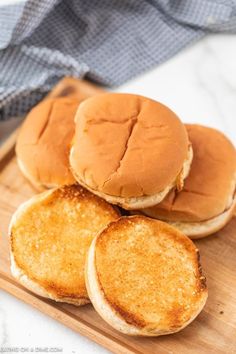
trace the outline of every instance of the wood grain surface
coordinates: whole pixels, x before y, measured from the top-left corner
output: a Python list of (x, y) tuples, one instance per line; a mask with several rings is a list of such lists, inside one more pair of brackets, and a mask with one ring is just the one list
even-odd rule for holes
[(201, 259), (209, 290), (209, 297), (203, 312), (187, 328), (176, 334), (153, 338), (146, 338), (130, 337), (119, 333), (106, 324), (94, 310), (91, 304), (77, 308), (73, 305), (59, 304), (35, 295), (18, 284), (11, 276), (9, 254), (8, 226), (12, 214), (21, 203), (37, 193), (21, 174), (18, 168), (14, 151), (14, 144), (17, 132), (14, 132), (0, 149), (0, 288), (6, 291), (74, 330), (102, 345), (115, 353), (148, 353), (153, 354), (172, 353), (176, 354), (195, 353), (236, 353), (236, 217), (221, 231), (209, 237), (196, 242), (201, 254)]

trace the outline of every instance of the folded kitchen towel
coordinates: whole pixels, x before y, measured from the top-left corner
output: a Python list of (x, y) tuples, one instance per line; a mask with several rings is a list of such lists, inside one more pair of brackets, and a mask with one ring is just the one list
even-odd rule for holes
[(119, 85), (134, 76), (166, 60), (188, 44), (199, 39), (209, 32), (221, 32), (236, 33), (236, 0), (86, 0), (6, 0), (0, 1), (0, 120), (6, 119), (12, 116), (22, 115), (41, 99), (60, 78), (66, 75), (78, 77), (85, 77), (98, 83), (109, 86)]

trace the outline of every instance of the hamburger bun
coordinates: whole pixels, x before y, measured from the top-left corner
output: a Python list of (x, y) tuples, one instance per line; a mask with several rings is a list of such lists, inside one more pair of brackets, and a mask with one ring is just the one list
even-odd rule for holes
[(234, 146), (231, 143), (222, 133), (214, 129), (203, 126), (190, 124), (186, 124), (186, 128), (193, 147), (193, 160), (190, 173), (186, 180), (182, 191), (172, 190), (161, 203), (153, 207), (141, 210), (142, 213), (151, 217), (163, 220), (168, 222), (192, 238), (200, 238), (211, 234), (222, 228), (230, 219), (234, 212), (236, 201), (235, 195), (236, 179), (236, 155)]
[(70, 155), (70, 163), (75, 179), (86, 188), (109, 202), (119, 205), (126, 209), (142, 208), (154, 205), (162, 200), (172, 187), (182, 188), (184, 179), (188, 174), (192, 158), (192, 152), (186, 130), (176, 115), (168, 108), (162, 104), (141, 96), (129, 94), (106, 93), (98, 96), (90, 98), (81, 104), (76, 115), (76, 131)]
[(177, 332), (188, 325), (200, 312), (204, 306), (208, 295), (205, 278), (202, 273), (198, 250), (190, 239), (168, 224), (141, 216), (123, 217), (109, 224), (93, 241), (88, 252), (85, 270), (86, 285), (90, 300), (101, 317), (117, 330), (128, 335), (155, 336)]
[(92, 96), (104, 92), (96, 86), (84, 80), (81, 80), (70, 77), (65, 77), (54, 87), (45, 100), (33, 108), (28, 115), (21, 129), (16, 146), (16, 151), (18, 163), (20, 169), (26, 178), (39, 190), (56, 187), (66, 184), (74, 183), (75, 180), (71, 173), (69, 165), (69, 151), (75, 128), (74, 121), (74, 117), (79, 104), (84, 100)]
[(56, 187), (65, 184), (69, 184), (75, 182), (74, 178), (70, 170), (69, 163), (69, 154), (71, 142), (74, 134), (74, 117), (79, 104), (77, 99), (65, 97), (66, 98), (58, 98), (46, 99), (33, 108), (27, 116), (21, 128), (16, 145), (16, 153), (19, 168), (25, 177), (38, 189)]
[(35, 196), (27, 202), (22, 204), (15, 213), (12, 218), (9, 231), (11, 243), (11, 270), (14, 277), (24, 286), (38, 295), (58, 301), (79, 305), (87, 304), (89, 300), (85, 286), (84, 269), (86, 254), (93, 237), (110, 222), (118, 218), (120, 214), (111, 205), (77, 185), (71, 185), (48, 191)]

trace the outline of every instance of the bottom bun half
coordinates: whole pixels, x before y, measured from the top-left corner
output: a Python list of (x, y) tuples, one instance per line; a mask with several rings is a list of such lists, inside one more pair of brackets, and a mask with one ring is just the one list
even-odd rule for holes
[[(102, 287), (99, 281), (98, 275), (96, 267), (96, 243), (98, 239), (99, 235), (95, 238), (92, 242), (86, 258), (85, 275), (85, 281), (88, 294), (91, 301), (95, 309), (102, 318), (111, 326), (115, 329), (124, 334), (132, 336), (146, 336), (151, 337), (165, 335), (178, 332), (190, 324), (199, 314), (202, 310), (206, 302), (207, 298), (207, 291), (205, 291), (199, 303), (198, 309), (193, 313), (191, 317), (181, 324), (179, 324), (178, 328), (170, 326), (168, 329), (163, 329), (155, 327), (149, 324), (143, 327), (137, 326), (134, 324), (129, 323), (117, 312), (115, 307), (107, 300)], [(137, 301), (134, 297), (133, 302)]]
[[(14, 254), (11, 249), (10, 253), (11, 267), (11, 272), (14, 277), (18, 280), (20, 284), (27, 288), (27, 289), (40, 296), (59, 302), (64, 302), (79, 306), (84, 305), (90, 302), (88, 297), (75, 298), (69, 297), (59, 297), (53, 292), (48, 291), (43, 287), (35, 281), (29, 278), (25, 272), (17, 265)], [(17, 220), (19, 218), (23, 215), (24, 211), (34, 203), (44, 199), (52, 193), (52, 190), (46, 191), (38, 195), (33, 196), (31, 199), (23, 203), (13, 215), (9, 227), (9, 234), (11, 234), (11, 230), (14, 224)]]
[(59, 302), (63, 302), (79, 306), (90, 302), (86, 289), (84, 275), (84, 269), (87, 251), (93, 238), (111, 221), (116, 219), (121, 215), (118, 211), (104, 201), (77, 185), (70, 185), (50, 190), (34, 196), (19, 206), (13, 215), (9, 226), (11, 269), (12, 275), (26, 288), (40, 296)]

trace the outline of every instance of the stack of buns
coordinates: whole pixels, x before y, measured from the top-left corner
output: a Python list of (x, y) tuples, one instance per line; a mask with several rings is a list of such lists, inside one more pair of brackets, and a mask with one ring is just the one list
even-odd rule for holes
[[(191, 239), (207, 236), (219, 230), (231, 219), (235, 208), (236, 160), (235, 148), (225, 136), (217, 130), (198, 125), (183, 124), (173, 111), (163, 104), (139, 95), (105, 93), (89, 84), (69, 78), (58, 85), (49, 96), (29, 113), (22, 127), (16, 146), (16, 151), (19, 167), (28, 180), (38, 188), (54, 188), (35, 196), (20, 207), (13, 216), (10, 226), (12, 274), (25, 286), (39, 295), (60, 301), (81, 305), (91, 301), (98, 313), (114, 328), (126, 334), (153, 336), (177, 332), (190, 323), (200, 312), (204, 306), (207, 298), (206, 280), (201, 268), (198, 251)], [(126, 209), (126, 217), (120, 208)]]

